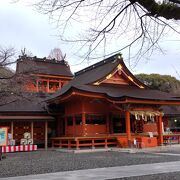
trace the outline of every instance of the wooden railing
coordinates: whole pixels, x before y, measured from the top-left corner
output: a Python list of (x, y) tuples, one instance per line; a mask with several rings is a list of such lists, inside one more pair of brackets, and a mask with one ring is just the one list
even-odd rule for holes
[(91, 149), (98, 147), (102, 147), (109, 148), (107, 147), (117, 146), (117, 141), (116, 137), (55, 137), (57, 138), (52, 138), (52, 147), (61, 148), (74, 148), (79, 149), (84, 147), (93, 148)]

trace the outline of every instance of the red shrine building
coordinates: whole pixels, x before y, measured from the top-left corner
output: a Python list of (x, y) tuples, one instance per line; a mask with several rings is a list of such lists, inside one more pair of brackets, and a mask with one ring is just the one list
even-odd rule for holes
[(164, 144), (171, 135), (178, 144), (180, 135), (179, 133), (169, 133), (165, 131), (169, 126), (169, 117), (163, 111), (163, 106), (175, 107), (180, 105), (180, 98), (167, 93), (151, 89), (141, 82), (128, 70), (123, 61), (121, 55), (117, 54), (88, 67), (74, 74), (71, 73), (70, 68), (66, 61), (58, 61), (45, 59), (22, 57), (18, 60), (16, 73), (30, 72), (30, 76), (24, 88), (31, 96), (31, 100), (23, 99), (17, 100), (0, 107), (0, 126), (9, 126), (9, 132), (18, 144), (24, 132), (30, 132), (34, 143), (47, 148), (48, 145), (58, 148), (84, 148), (109, 147), (113, 146), (118, 147), (131, 147), (135, 146), (142, 147), (153, 147)]

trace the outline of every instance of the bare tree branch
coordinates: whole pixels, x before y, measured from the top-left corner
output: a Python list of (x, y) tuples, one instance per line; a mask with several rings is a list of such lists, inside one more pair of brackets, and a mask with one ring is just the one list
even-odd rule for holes
[[(98, 0), (91, 1), (85, 0), (40, 0), (36, 5), (37, 9), (42, 13), (48, 14), (57, 24), (60, 33), (59, 35), (61, 39), (69, 43), (73, 43), (77, 47), (76, 51), (80, 57), (83, 57), (83, 60), (77, 64), (81, 63), (88, 59), (88, 60), (111, 55), (127, 49), (129, 53), (129, 60), (134, 59), (136, 63), (146, 55), (151, 56), (154, 51), (164, 52), (159, 44), (160, 39), (164, 37), (168, 31), (174, 32), (180, 34), (179, 22), (180, 18), (180, 0), (168, 0), (164, 1), (150, 0), (110, 0), (112, 1)], [(74, 23), (79, 25), (79, 29), (77, 29), (77, 34), (72, 35), (70, 29), (73, 29)], [(116, 49), (111, 47), (112, 42), (116, 42), (119, 41)], [(100, 48), (102, 53), (97, 53)], [(79, 36), (77, 36), (79, 32)]]
[[(163, 2), (162, 4), (156, 3), (156, 1), (154, 0), (129, 0), (133, 3), (137, 2), (138, 3), (142, 6), (149, 12), (150, 12), (152, 16), (157, 17), (163, 17), (167, 19), (171, 19), (180, 20), (180, 7), (176, 4), (180, 4), (180, 1), (176, 0), (171, 0), (168, 2), (167, 3)], [(171, 3), (172, 1), (173, 3), (173, 4)]]

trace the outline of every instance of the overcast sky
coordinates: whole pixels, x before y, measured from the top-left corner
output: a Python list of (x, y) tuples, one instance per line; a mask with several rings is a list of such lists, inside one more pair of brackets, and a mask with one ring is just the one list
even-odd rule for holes
[[(12, 1), (4, 0), (0, 0), (0, 17), (1, 27), (0, 34), (1, 46), (12, 46), (19, 50), (25, 47), (28, 50), (32, 52), (34, 56), (43, 57), (48, 56), (50, 50), (56, 47), (61, 48), (62, 52), (66, 54), (67, 59), (73, 71), (77, 71), (89, 65), (86, 63), (76, 66), (72, 66), (81, 60), (76, 56), (74, 54), (76, 50), (72, 45), (66, 42), (61, 42), (58, 37), (58, 30), (55, 26), (55, 24), (50, 23), (47, 15), (43, 15), (35, 11), (32, 6), (28, 6), (21, 2), (19, 3), (9, 3)], [(169, 37), (160, 43), (164, 51), (161, 54), (156, 52), (148, 61), (145, 60), (140, 62), (135, 68), (130, 70), (134, 73), (151, 73), (168, 74), (176, 77), (180, 79), (176, 71), (180, 72), (180, 36), (174, 36), (170, 38)], [(127, 66), (129, 69), (126, 59), (128, 58), (126, 53), (124, 53), (123, 57), (125, 60)], [(77, 29), (74, 27), (74, 31)]]

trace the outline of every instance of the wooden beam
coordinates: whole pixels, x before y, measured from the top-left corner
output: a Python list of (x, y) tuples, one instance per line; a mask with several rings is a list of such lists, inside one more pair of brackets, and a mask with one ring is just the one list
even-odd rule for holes
[(129, 104), (127, 103), (132, 104), (130, 103), (137, 104), (144, 104), (155, 105), (153, 104), (158, 105), (180, 105), (180, 100), (150, 100), (142, 99), (144, 100), (136, 99), (126, 98), (125, 100), (115, 101), (116, 100), (112, 100), (106, 99), (109, 101), (113, 103), (114, 103)]
[(31, 74), (33, 75), (37, 77), (37, 76), (40, 77), (54, 78), (58, 79), (62, 79), (69, 80), (73, 79), (73, 75), (72, 77), (68, 76), (70, 77), (66, 76), (62, 76), (58, 75), (59, 76), (53, 75), (39, 74)]
[(38, 115), (34, 116), (30, 115), (32, 116), (28, 115), (30, 116), (18, 116), (12, 115), (14, 116), (10, 115), (8, 116), (0, 116), (0, 122), (2, 118), (2, 120), (15, 120), (17, 120), (15, 119), (20, 120), (26, 120), (27, 119), (32, 120), (30, 119), (37, 120), (35, 119), (39, 120), (43, 120), (41, 119), (46, 120), (54, 120), (54, 118), (50, 116), (36, 116)]

